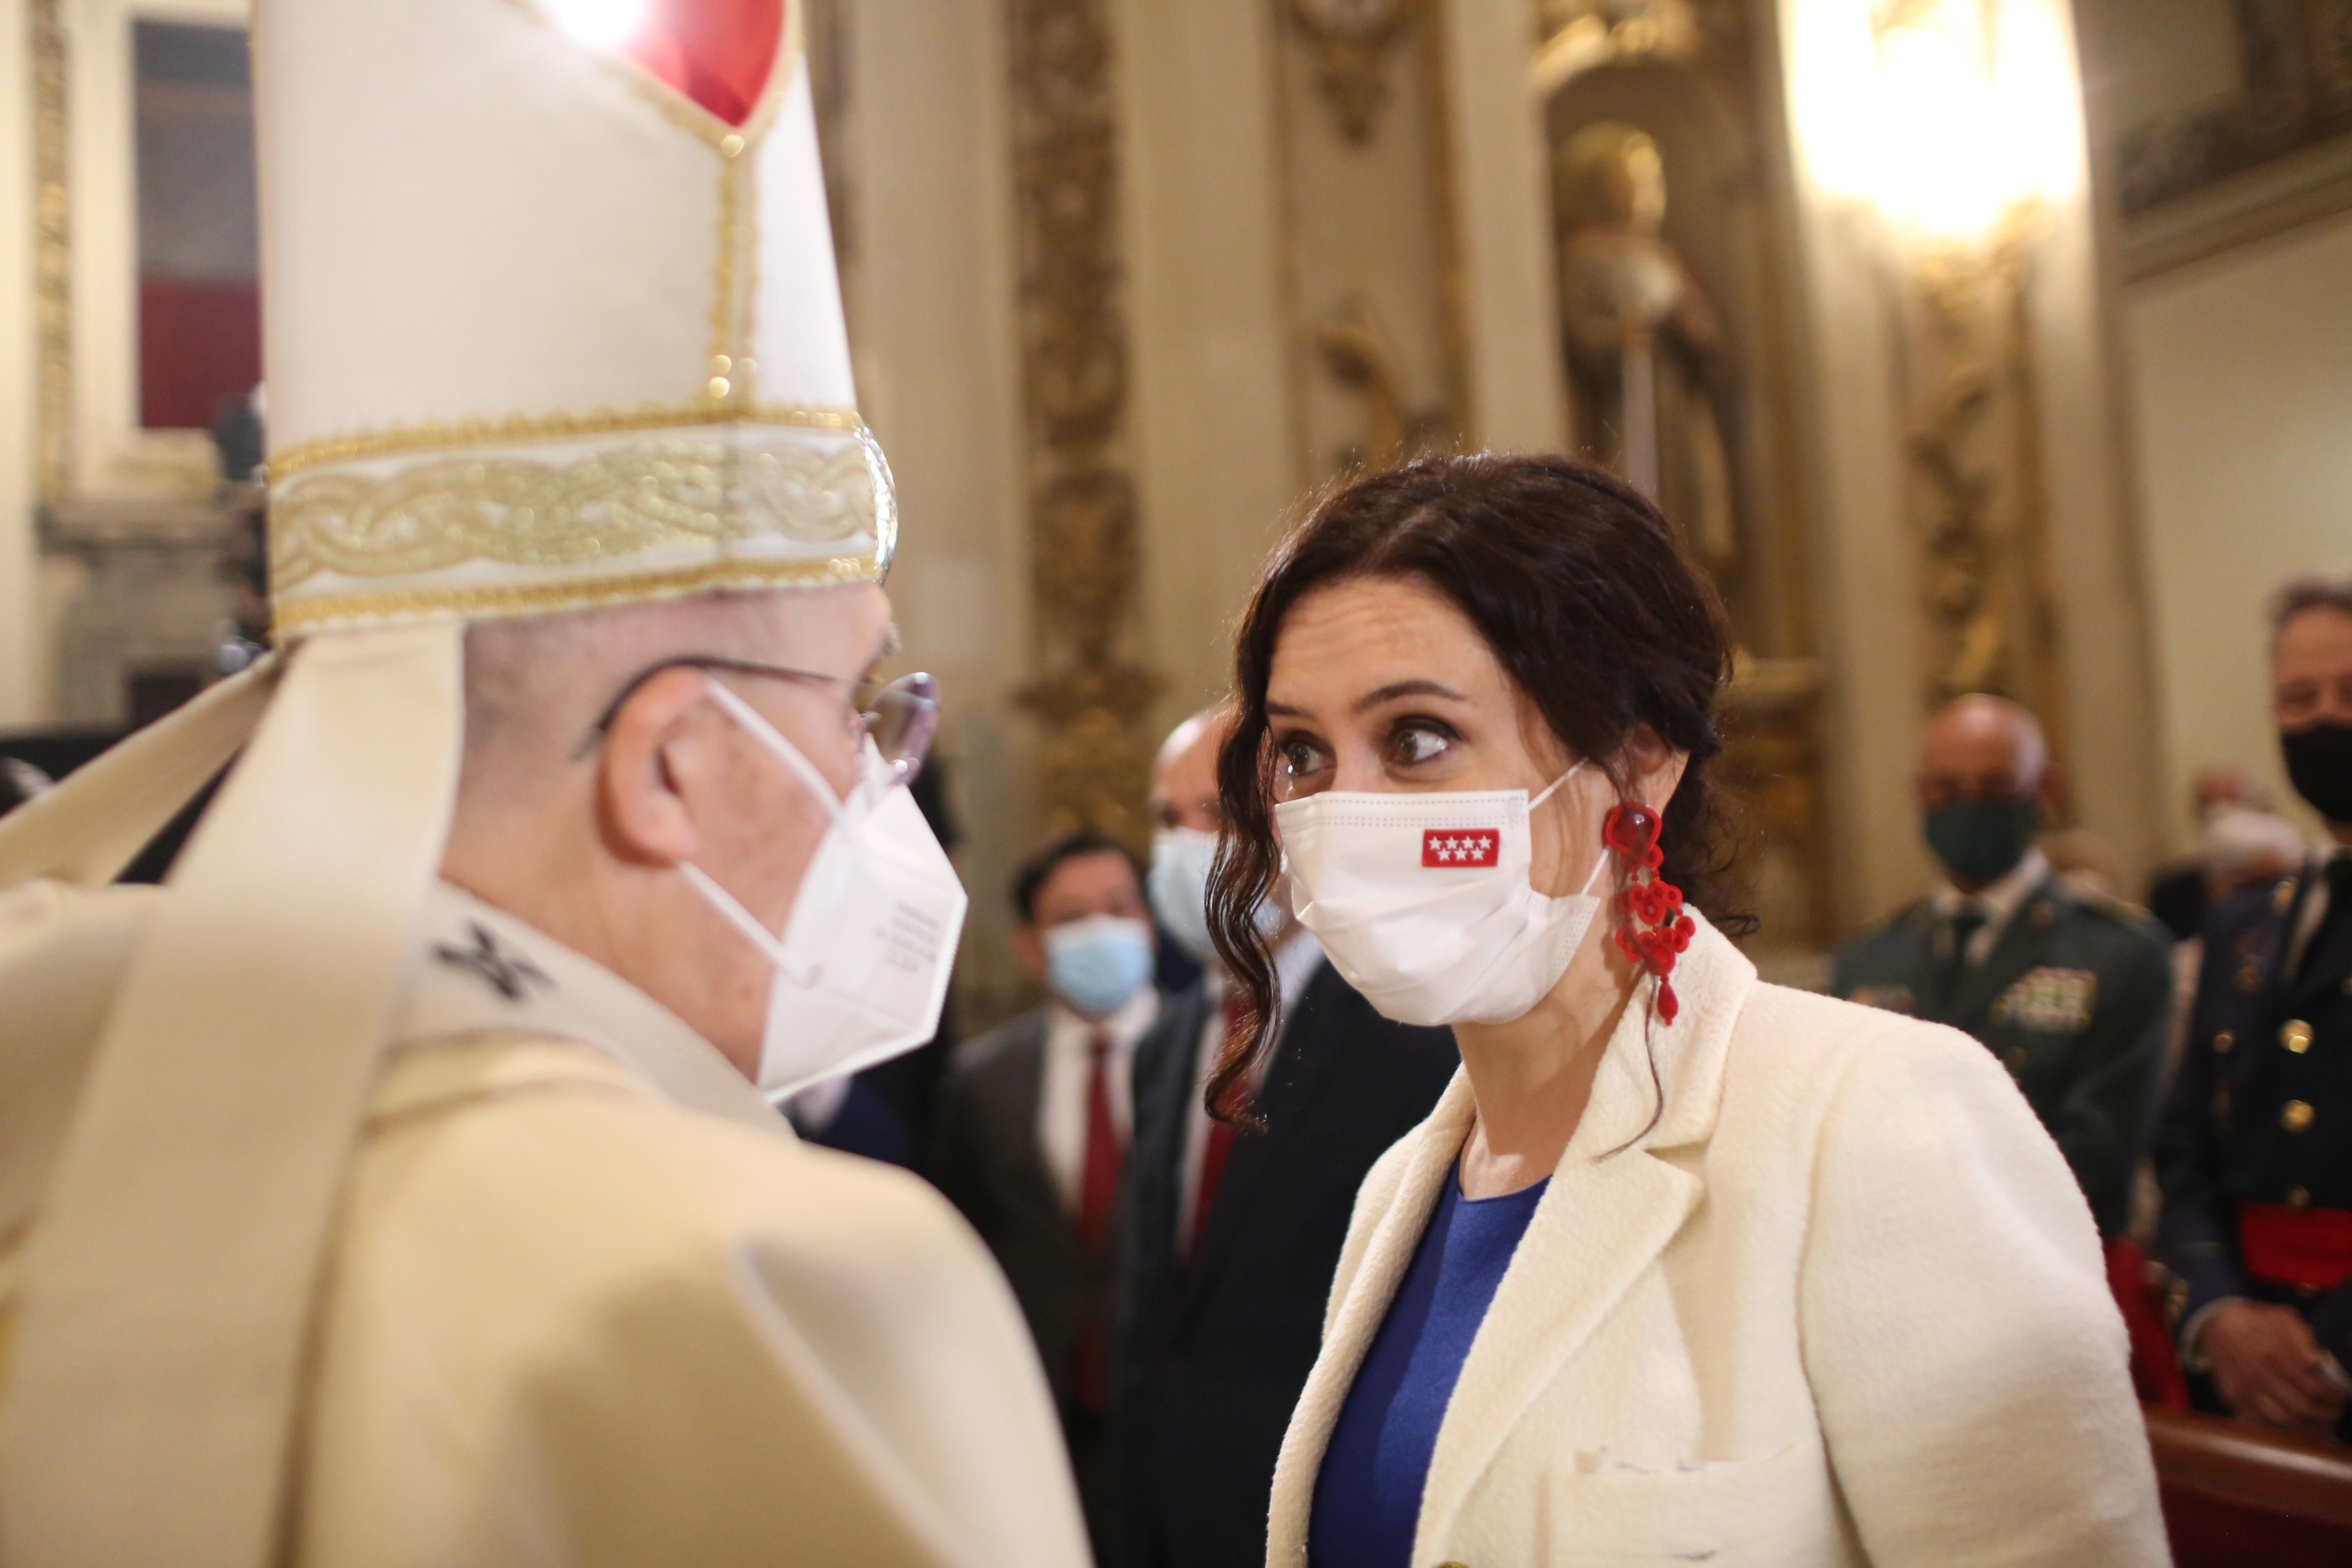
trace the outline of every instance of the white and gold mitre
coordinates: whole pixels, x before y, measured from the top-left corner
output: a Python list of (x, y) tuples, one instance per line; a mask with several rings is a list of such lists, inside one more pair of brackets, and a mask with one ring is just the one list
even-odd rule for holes
[(271, 580), (278, 637), (383, 621), (519, 614), (729, 587), (881, 580), (897, 525), (889, 473), (856, 411), (796, 0), (263, 0), (255, 25), (264, 250)]

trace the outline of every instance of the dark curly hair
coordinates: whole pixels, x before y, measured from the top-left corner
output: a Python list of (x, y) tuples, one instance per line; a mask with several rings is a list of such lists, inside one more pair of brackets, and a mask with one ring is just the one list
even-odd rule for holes
[(1721, 602), (1649, 499), (1613, 476), (1564, 456), (1482, 456), (1426, 458), (1392, 471), (1354, 479), (1326, 495), (1271, 556), (1237, 630), (1234, 722), (1217, 760), (1225, 826), (1212, 876), (1207, 914), (1216, 947), (1244, 1001), (1244, 1024), (1229, 1039), (1205, 1091), (1212, 1113), (1228, 1121), (1250, 1119), (1245, 1087), (1275, 1036), (1277, 990), (1271, 953), (1252, 916), (1280, 872), (1272, 816), (1276, 773), (1265, 709), (1272, 657), (1286, 616), (1309, 591), (1358, 576), (1410, 578), (1441, 594), (1468, 618), (1565, 747), (1602, 769), (1622, 793), (1622, 750), (1639, 725), (1689, 756), (1686, 770), (1663, 815), (1661, 874), (1718, 926), (1738, 934), (1755, 923), (1725, 907), (1730, 837), (1707, 765), (1721, 749), (1713, 708), (1732, 665)]

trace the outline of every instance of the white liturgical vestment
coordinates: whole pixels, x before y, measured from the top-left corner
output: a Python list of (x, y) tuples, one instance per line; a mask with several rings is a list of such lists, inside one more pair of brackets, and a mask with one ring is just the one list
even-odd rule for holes
[[(286, 1527), (292, 1562), (347, 1568), (602, 1563), (965, 1565), (1085, 1563), (1084, 1536), (1041, 1373), (1011, 1294), (978, 1241), (931, 1189), (898, 1170), (802, 1144), (730, 1064), (679, 1020), (613, 973), (446, 884), (429, 895), (335, 1229)], [(125, 909), (162, 898), (121, 889), (92, 896), (37, 884), (6, 895), (17, 943), (46, 926), (51, 963), (68, 963), (76, 917), (93, 915), (90, 943), (100, 964), (121, 961)], [(15, 1279), (13, 1237), (0, 1240), (0, 1357)]]

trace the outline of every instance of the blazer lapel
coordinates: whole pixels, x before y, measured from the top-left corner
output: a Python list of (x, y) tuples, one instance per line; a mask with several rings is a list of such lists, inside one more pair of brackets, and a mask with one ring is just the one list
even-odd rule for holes
[(1440, 1538), (1517, 1422), (1698, 1207), (1705, 1183), (1690, 1171), (1659, 1157), (1662, 1150), (1704, 1142), (1714, 1131), (1730, 1034), (1756, 975), (1753, 967), (1725, 938), (1704, 922), (1674, 977), (1684, 1010), (1674, 1026), (1650, 1023), (1646, 991), (1639, 992), (1607, 1047), (1586, 1113), (1536, 1211), (1478, 1332), (1447, 1407), (1425, 1485), (1417, 1546)]

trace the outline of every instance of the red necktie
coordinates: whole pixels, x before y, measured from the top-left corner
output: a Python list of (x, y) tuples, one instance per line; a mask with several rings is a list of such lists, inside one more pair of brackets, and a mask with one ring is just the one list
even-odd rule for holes
[(1110, 1040), (1108, 1033), (1097, 1029), (1089, 1042), (1088, 1117), (1078, 1223), (1081, 1247), (1090, 1258), (1098, 1253), (1106, 1239), (1125, 1154), (1111, 1108), (1109, 1057)]
[[(1077, 1230), (1082, 1251), (1090, 1261), (1100, 1258), (1105, 1246), (1125, 1154), (1111, 1110), (1108, 1034), (1097, 1029), (1089, 1042), (1088, 1123)], [(1079, 1326), (1075, 1350), (1075, 1393), (1080, 1409), (1097, 1415), (1108, 1410), (1109, 1388), (1105, 1312), (1099, 1300), (1089, 1308)]]
[[(1231, 1122), (1212, 1119), (1204, 1143), (1186, 1257), (1197, 1257), (1206, 1232), (1210, 1214), (1236, 1133)], [(1223, 1002), (1221, 1046), (1230, 1042), (1238, 1031), (1243, 999), (1238, 992), (1228, 991)]]

